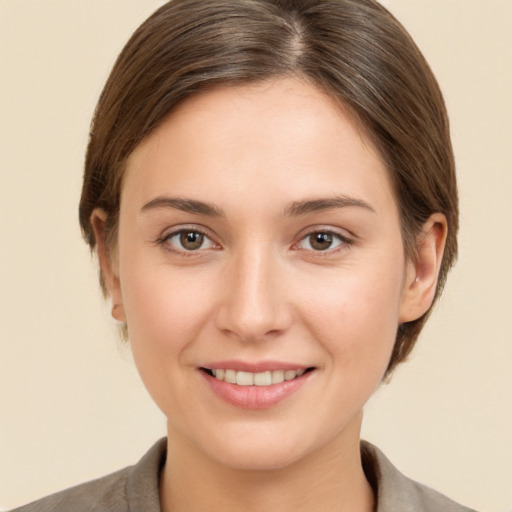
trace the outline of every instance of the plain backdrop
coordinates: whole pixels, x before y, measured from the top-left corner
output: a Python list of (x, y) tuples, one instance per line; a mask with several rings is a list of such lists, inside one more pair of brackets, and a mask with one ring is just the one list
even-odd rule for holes
[[(165, 430), (165, 421), (142, 387), (127, 349), (122, 347), (97, 283), (96, 266), (79, 234), (77, 212), (84, 152), (93, 108), (114, 59), (133, 30), (162, 2), (153, 0), (0, 0), (0, 507), (10, 508), (54, 491), (134, 463)], [(480, 510), (491, 512), (512, 511), (512, 102), (512, 2), (508, 0), (390, 0), (385, 3), (411, 32), (437, 75), (450, 110), (460, 184), (461, 210), (460, 257), (443, 297), (409, 362), (398, 369), (391, 383), (381, 388), (367, 406), (363, 436), (377, 444), (404, 473)]]

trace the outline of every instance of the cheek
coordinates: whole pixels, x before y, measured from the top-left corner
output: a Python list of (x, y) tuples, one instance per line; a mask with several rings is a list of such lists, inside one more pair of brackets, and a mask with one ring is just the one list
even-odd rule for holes
[(201, 279), (187, 279), (185, 273), (173, 271), (165, 264), (152, 265), (142, 258), (131, 257), (120, 270), (122, 292), (126, 315), (131, 349), (136, 366), (145, 386), (155, 402), (167, 416), (173, 411), (183, 415), (190, 405), (184, 398), (189, 396), (187, 392), (189, 373), (195, 370), (190, 363), (190, 353), (204, 326), (211, 319), (209, 290), (204, 286), (199, 286)]
[(133, 250), (128, 258), (121, 258), (122, 265), (120, 271), (122, 298), (126, 315), (130, 342), (139, 370), (142, 364), (157, 364), (165, 359), (167, 364), (178, 363), (188, 345), (197, 337), (198, 333), (211, 316), (209, 308), (212, 303), (209, 288), (204, 285), (205, 281), (201, 278), (199, 270), (192, 279), (189, 273), (170, 268), (164, 261), (153, 256), (154, 251)]
[(171, 343), (175, 346), (184, 345), (195, 336), (204, 323), (208, 321), (209, 316), (208, 305), (213, 302), (209, 299), (209, 291), (201, 279), (190, 279), (184, 273), (176, 272), (171, 272), (164, 266), (143, 269), (134, 269), (130, 270), (131, 278), (122, 282), (122, 290), (130, 337), (135, 340), (142, 339), (146, 342), (168, 345)]
[(363, 267), (356, 269), (347, 269), (330, 280), (330, 286), (323, 286), (317, 281), (315, 287), (310, 287), (311, 292), (303, 296), (302, 317), (316, 339), (320, 340), (336, 365), (360, 371), (386, 367), (394, 344), (397, 329), (401, 291), (402, 269), (393, 264)]

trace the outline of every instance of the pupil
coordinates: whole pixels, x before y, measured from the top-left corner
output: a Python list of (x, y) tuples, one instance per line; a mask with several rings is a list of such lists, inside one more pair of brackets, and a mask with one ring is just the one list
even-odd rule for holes
[(200, 248), (203, 242), (203, 236), (201, 233), (193, 232), (183, 232), (181, 235), (181, 243), (183, 247), (189, 250), (192, 250)]
[(326, 250), (331, 246), (332, 242), (332, 235), (328, 233), (316, 233), (310, 236), (310, 241), (311, 245), (314, 249), (321, 250)]

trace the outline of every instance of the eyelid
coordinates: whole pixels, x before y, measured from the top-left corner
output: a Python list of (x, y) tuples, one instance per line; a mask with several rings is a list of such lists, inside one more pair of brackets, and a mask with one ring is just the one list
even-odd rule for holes
[[(174, 254), (189, 256), (196, 256), (209, 250), (217, 250), (221, 248), (220, 244), (215, 239), (205, 227), (198, 225), (180, 225), (178, 226), (174, 226), (165, 230), (155, 241), (156, 245), (161, 245), (165, 250)], [(167, 242), (175, 236), (187, 231), (190, 232), (195, 232), (199, 233), (209, 240), (214, 247), (208, 247), (204, 249), (190, 250), (181, 250), (178, 248), (172, 248)]]
[[(222, 248), (221, 244), (217, 242), (216, 237), (211, 234), (210, 230), (201, 225), (193, 224), (184, 224), (165, 229), (160, 236), (155, 240), (155, 244), (163, 246), (166, 251), (173, 253), (188, 256), (197, 256), (201, 253), (211, 250), (218, 250)], [(341, 246), (341, 248), (353, 245), (355, 236), (351, 234), (347, 235), (345, 230), (328, 226), (316, 225), (318, 226), (310, 226), (302, 230), (297, 237), (291, 248), (295, 250), (302, 250), (314, 253), (319, 256), (326, 255), (339, 251)], [(204, 249), (190, 250), (181, 250), (169, 247), (168, 240), (185, 231), (196, 232), (201, 234), (213, 243), (213, 247), (209, 247)], [(341, 243), (332, 249), (321, 250), (307, 249), (298, 246), (304, 239), (316, 233), (327, 233), (339, 239)]]
[[(327, 255), (337, 251), (344, 247), (348, 247), (354, 244), (354, 237), (340, 232), (341, 230), (331, 227), (323, 226), (312, 226), (307, 228), (300, 233), (297, 238), (297, 241), (293, 245), (291, 249), (308, 251), (320, 256), (322, 255)], [(318, 250), (302, 248), (298, 246), (301, 242), (315, 233), (325, 233), (333, 236), (339, 239), (341, 243), (332, 249), (330, 248), (322, 251)]]

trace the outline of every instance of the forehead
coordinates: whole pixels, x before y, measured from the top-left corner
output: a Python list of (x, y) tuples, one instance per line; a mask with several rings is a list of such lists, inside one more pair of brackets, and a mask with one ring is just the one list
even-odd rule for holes
[(149, 199), (164, 192), (176, 195), (193, 193), (208, 196), (209, 201), (224, 186), (229, 186), (231, 191), (251, 189), (255, 192), (269, 190), (280, 190), (284, 198), (302, 190), (303, 194), (348, 193), (360, 187), (363, 182), (371, 182), (390, 193), (388, 174), (377, 151), (365, 136), (359, 124), (348, 111), (316, 87), (295, 78), (281, 78), (266, 82), (239, 86), (220, 86), (192, 97), (181, 103), (162, 125), (142, 141), (128, 159), (123, 195), (145, 195)]

